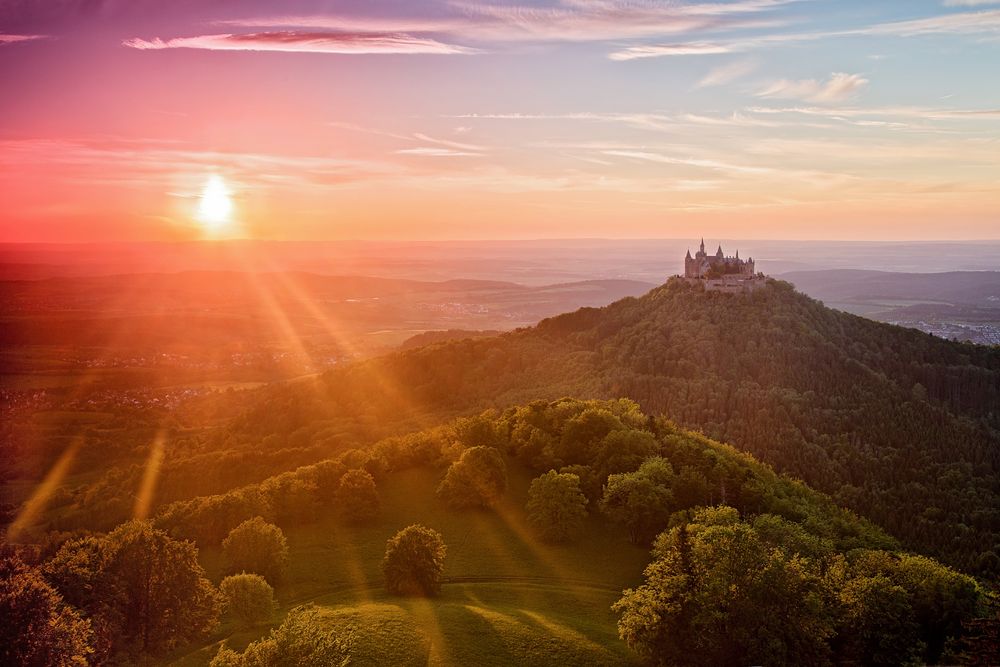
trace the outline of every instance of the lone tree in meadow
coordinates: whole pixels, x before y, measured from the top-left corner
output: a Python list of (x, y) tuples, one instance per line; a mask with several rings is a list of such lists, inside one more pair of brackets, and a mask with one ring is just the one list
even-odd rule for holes
[(222, 544), (228, 573), (249, 572), (259, 574), (272, 584), (280, 580), (288, 561), (288, 548), (286, 539), (281, 529), (258, 516), (245, 521), (231, 531)]
[(379, 500), (374, 479), (369, 472), (359, 469), (347, 471), (340, 479), (335, 496), (335, 502), (339, 513), (342, 518), (351, 522), (363, 522), (372, 518), (377, 515), (379, 508)]
[(446, 547), (440, 534), (436, 531), (419, 524), (415, 524), (407, 527), (388, 540), (382, 566), (387, 590), (394, 595), (434, 595), (440, 592)]
[(529, 488), (526, 508), (528, 520), (544, 540), (556, 542), (564, 541), (576, 535), (582, 527), (587, 515), (588, 500), (581, 490), (579, 476), (569, 473), (561, 473), (552, 470), (534, 479)]
[(506, 467), (498, 450), (485, 446), (477, 446), (465, 450), (459, 459), (450, 466), (444, 479), (437, 489), (437, 495), (452, 507), (456, 508), (493, 506), (503, 495), (507, 487)]
[(243, 573), (229, 576), (222, 580), (219, 587), (224, 599), (227, 610), (238, 620), (245, 625), (250, 626), (269, 621), (273, 614), (275, 607), (274, 591), (264, 578), (257, 574)]

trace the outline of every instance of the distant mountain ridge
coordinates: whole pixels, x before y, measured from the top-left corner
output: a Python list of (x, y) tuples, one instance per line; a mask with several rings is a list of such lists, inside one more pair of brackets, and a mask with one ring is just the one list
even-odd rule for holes
[(880, 271), (837, 269), (839, 270), (797, 271), (782, 274), (778, 277), (794, 284), (796, 288), (828, 304), (883, 304), (891, 306), (893, 301), (917, 303), (940, 302), (1000, 309), (1000, 271), (960, 271), (937, 273), (903, 273)]

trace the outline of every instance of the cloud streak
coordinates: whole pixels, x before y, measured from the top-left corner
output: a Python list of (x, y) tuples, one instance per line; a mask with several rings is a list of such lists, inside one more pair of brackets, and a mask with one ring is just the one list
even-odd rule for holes
[(712, 69), (696, 84), (696, 87), (703, 88), (724, 85), (732, 82), (750, 73), (756, 69), (757, 65), (755, 62), (748, 60), (738, 60)]
[(45, 35), (34, 35), (8, 34), (0, 33), (0, 46), (22, 42), (44, 39), (48, 36)]
[(228, 51), (260, 51), (356, 55), (365, 54), (419, 54), (448, 55), (477, 53), (477, 49), (441, 42), (434, 39), (413, 36), (405, 33), (271, 31), (270, 31), (241, 34), (221, 34), (174, 38), (165, 40), (157, 38), (149, 40), (138, 38), (127, 39), (122, 44), (127, 47), (142, 50), (176, 49), (180, 48)]
[(612, 52), (608, 56), (611, 60), (622, 61), (654, 57), (716, 54), (745, 52), (774, 45), (802, 43), (837, 37), (864, 36), (883, 36), (912, 37), (932, 35), (1000, 35), (1000, 10), (988, 10), (947, 14), (925, 18), (883, 23), (860, 28), (835, 31), (775, 34), (714, 42), (696, 41), (662, 44), (637, 45)]
[(510, 5), (461, 0), (454, 0), (447, 4), (453, 13), (442, 17), (382, 17), (337, 15), (281, 15), (218, 21), (217, 24), (245, 28), (300, 28), (342, 31), (401, 32), (411, 34), (444, 34), (463, 40), (494, 42), (605, 41), (682, 34), (697, 31), (784, 25), (782, 21), (757, 19), (753, 16), (802, 0), (740, 0), (724, 3), (707, 2), (690, 4), (656, 2), (652, 0), (561, 0), (550, 6)]
[(843, 101), (855, 94), (868, 84), (868, 80), (858, 74), (835, 73), (824, 83), (813, 79), (794, 81), (782, 79), (755, 93), (759, 97), (801, 99), (813, 102), (826, 103)]

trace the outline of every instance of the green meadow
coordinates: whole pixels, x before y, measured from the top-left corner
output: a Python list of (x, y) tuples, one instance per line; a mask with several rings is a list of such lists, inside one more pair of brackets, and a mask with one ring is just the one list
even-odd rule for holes
[[(508, 665), (513, 664), (619, 664), (636, 662), (636, 657), (619, 638), (611, 605), (620, 598), (622, 589), (639, 584), (649, 551), (631, 544), (623, 530), (594, 515), (579, 540), (562, 546), (539, 542), (527, 526), (523, 509), (532, 473), (509, 461), (509, 487), (505, 500), (493, 510), (452, 511), (433, 497), (443, 472), (422, 468), (393, 473), (380, 481), (381, 512), (377, 520), (358, 527), (347, 526), (330, 514), (311, 524), (286, 531), (291, 556), (285, 579), (276, 588), (279, 607), (274, 617), (276, 625), (292, 607), (309, 603), (316, 604), (351, 647), (352, 664)], [(448, 548), (442, 594), (434, 598), (398, 598), (385, 593), (380, 566), (387, 539), (411, 523), (420, 523), (440, 531)], [(269, 632), (271, 625), (241, 628), (225, 618), (217, 633), (198, 649), (173, 656), (174, 665), (202, 665), (211, 660), (222, 643), (239, 650)], [(220, 550), (203, 549), (200, 557), (212, 580), (218, 582), (223, 576)]]

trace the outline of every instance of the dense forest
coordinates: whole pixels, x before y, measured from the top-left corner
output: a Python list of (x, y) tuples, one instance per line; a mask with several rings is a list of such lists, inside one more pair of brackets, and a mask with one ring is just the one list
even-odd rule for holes
[[(160, 508), (151, 521), (128, 521), (108, 532), (64, 538), (47, 550), (5, 549), (0, 570), (0, 604), (9, 620), (1, 657), (16, 664), (66, 664), (164, 658), (179, 647), (209, 640), (214, 665), (340, 664), (362, 656), (365, 632), (387, 632), (359, 621), (342, 633), (317, 606), (293, 604), (281, 624), (238, 651), (218, 641), (220, 619), (228, 629), (264, 633), (274, 612), (274, 596), (291, 583), (288, 569), (300, 556), (290, 549), (284, 533), (300, 530), (315, 532), (326, 515), (353, 526), (398, 520), (380, 502), (408, 470), (425, 470), (440, 481), (434, 498), (408, 498), (408, 505), (441, 506), (461, 524), (483, 513), (508, 512), (509, 476), (533, 476), (521, 513), (536, 543), (566, 543), (570, 554), (585, 543), (611, 554), (628, 549), (625, 539), (653, 551), (640, 585), (624, 590), (614, 607), (618, 635), (638, 658), (656, 664), (836, 663), (893, 664), (980, 659), (991, 646), (977, 626), (988, 609), (987, 592), (972, 578), (927, 558), (906, 553), (883, 531), (800, 482), (779, 474), (749, 455), (641, 411), (634, 401), (561, 399), (535, 402), (457, 420), (428, 430), (396, 436), (220, 494), (178, 501)], [(384, 595), (439, 596), (449, 547), (434, 528), (412, 525), (386, 541)], [(220, 550), (226, 564), (213, 582), (200, 562), (199, 550)], [(585, 654), (563, 657), (571, 663)]]
[(350, 424), (369, 433), (439, 415), (562, 395), (632, 398), (648, 413), (661, 415), (743, 450), (821, 490), (887, 529), (911, 548), (971, 572), (995, 576), (1000, 565), (1000, 350), (959, 343), (829, 309), (776, 280), (749, 296), (708, 293), (675, 278), (640, 298), (627, 298), (601, 309), (585, 308), (497, 338), (451, 342), (384, 357), (326, 374), (318, 387), (277, 388), (264, 392), (239, 420), (241, 430), (256, 437), (276, 432), (289, 434), (309, 423)]

